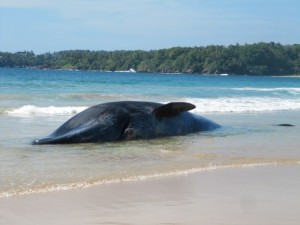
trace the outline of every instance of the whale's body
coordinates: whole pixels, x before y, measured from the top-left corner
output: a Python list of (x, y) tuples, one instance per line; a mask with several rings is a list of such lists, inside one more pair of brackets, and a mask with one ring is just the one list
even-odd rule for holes
[(150, 102), (125, 101), (115, 102), (105, 103), (93, 106), (79, 113), (67, 121), (47, 137), (33, 141), (33, 144), (69, 144), (74, 143), (103, 142), (121, 140), (146, 139), (167, 136), (185, 135), (189, 133), (212, 130), (221, 127), (212, 121), (195, 114), (186, 112), (196, 107), (190, 103), (180, 102), (176, 102), (165, 104)]

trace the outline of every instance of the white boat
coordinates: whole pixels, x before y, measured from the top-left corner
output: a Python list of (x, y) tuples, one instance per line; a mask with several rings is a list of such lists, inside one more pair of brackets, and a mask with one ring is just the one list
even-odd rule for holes
[(137, 71), (132, 68), (128, 69), (130, 70), (120, 71), (115, 71), (113, 72), (124, 73), (137, 73), (135, 72)]
[(136, 73), (136, 69), (135, 71), (132, 67), (131, 69), (130, 67), (129, 72)]

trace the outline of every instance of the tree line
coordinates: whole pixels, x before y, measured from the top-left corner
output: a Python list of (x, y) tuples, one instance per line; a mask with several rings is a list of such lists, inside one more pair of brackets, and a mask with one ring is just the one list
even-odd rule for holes
[(216, 45), (212, 45), (204, 47), (177, 47), (165, 49), (146, 51), (141, 50), (127, 51), (100, 51), (78, 50), (72, 50), (41, 54), (35, 54), (31, 51), (26, 51), (13, 53), (5, 52), (0, 52), (0, 67), (28, 67), (32, 68), (93, 70), (108, 71), (125, 71), (131, 68), (139, 72), (170, 73), (220, 74), (224, 73), (240, 75), (284, 75), (299, 74), (300, 70), (300, 44), (286, 45), (272, 42), (270, 43), (260, 43), (240, 45), (239, 44), (226, 46)]

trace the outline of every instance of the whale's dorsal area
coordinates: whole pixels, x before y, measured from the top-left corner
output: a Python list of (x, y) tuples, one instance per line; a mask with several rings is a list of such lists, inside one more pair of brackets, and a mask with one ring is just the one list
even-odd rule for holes
[(196, 106), (190, 103), (180, 102), (172, 102), (158, 107), (154, 109), (154, 113), (157, 118), (160, 119), (164, 118), (165, 117), (170, 117), (175, 116), (183, 112), (191, 110), (195, 108), (196, 108)]
[(196, 107), (193, 104), (184, 102), (173, 102), (166, 104), (151, 102), (127, 101), (121, 101), (119, 102), (113, 102), (105, 103), (93, 106), (79, 113), (64, 123), (51, 134), (45, 138), (35, 140), (32, 144), (69, 144), (74, 143), (97, 142), (138, 139), (146, 139), (167, 136), (184, 135), (190, 133), (215, 129), (221, 126), (209, 120), (192, 113), (188, 112)]

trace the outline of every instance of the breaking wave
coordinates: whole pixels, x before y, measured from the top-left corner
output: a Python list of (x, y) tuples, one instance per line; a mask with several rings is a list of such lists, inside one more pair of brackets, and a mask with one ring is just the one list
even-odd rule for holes
[(12, 116), (26, 117), (31, 116), (40, 116), (59, 115), (69, 115), (76, 114), (82, 111), (88, 107), (83, 106), (79, 106), (73, 107), (72, 106), (60, 107), (51, 106), (47, 107), (39, 107), (32, 105), (27, 105), (11, 110), (7, 111), (7, 115), (8, 114)]
[(192, 103), (196, 106), (195, 113), (235, 113), (256, 112), (268, 112), (272, 111), (293, 110), (300, 110), (300, 101), (297, 99), (268, 98), (263, 98), (257, 97), (250, 98), (222, 98), (208, 99), (190, 98), (184, 99), (184, 101)]
[(300, 95), (300, 88), (281, 87), (277, 88), (261, 88), (247, 87), (243, 87), (241, 88), (230, 88), (231, 90), (244, 91), (255, 91), (266, 92), (283, 91), (295, 93), (299, 93)]
[[(203, 98), (188, 98), (178, 99), (178, 101), (182, 101), (189, 102), (196, 105), (195, 113), (234, 113), (257, 112), (268, 112), (272, 111), (293, 110), (300, 110), (300, 101), (297, 99), (269, 98), (264, 98), (256, 97), (250, 98), (215, 98), (211, 99)], [(26, 105), (21, 107), (5, 111), (5, 113), (11, 116), (23, 117), (38, 116), (50, 116), (69, 115), (73, 115), (85, 110), (89, 106), (66, 106), (62, 107), (56, 106), (40, 107), (32, 105)]]

